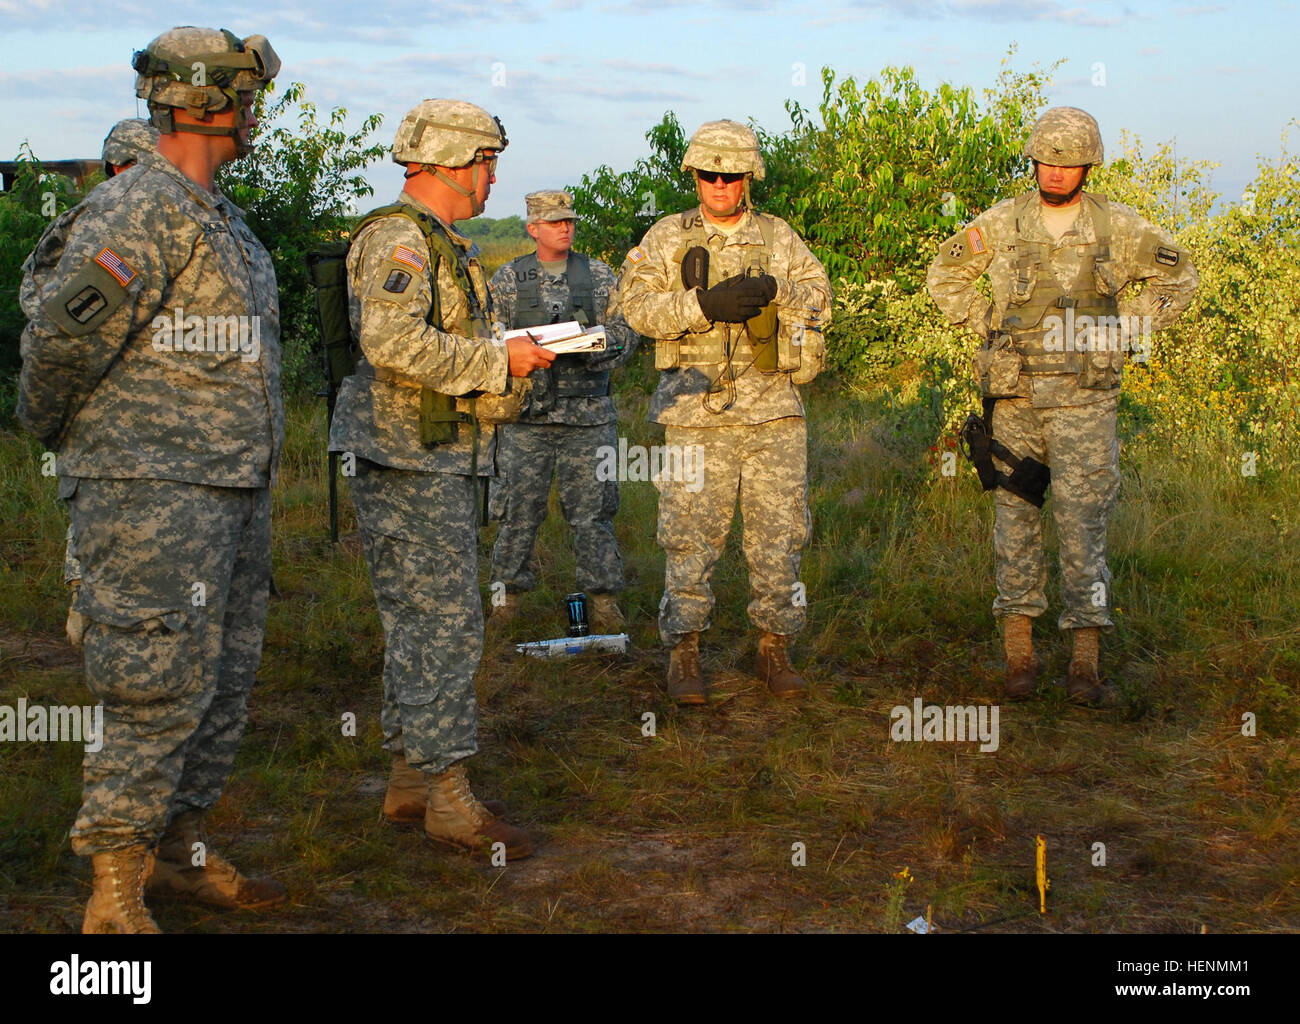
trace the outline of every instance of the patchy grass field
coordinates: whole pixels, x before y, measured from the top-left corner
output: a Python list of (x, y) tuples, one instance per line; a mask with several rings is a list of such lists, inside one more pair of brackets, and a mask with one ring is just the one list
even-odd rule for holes
[[(992, 603), (991, 505), (966, 465), (944, 477), (944, 447), (930, 451), (922, 413), (822, 381), (809, 396), (815, 538), (804, 562), (811, 622), (794, 650), (816, 688), (806, 704), (776, 704), (747, 672), (755, 639), (746, 622), (747, 580), (735, 530), (715, 579), (720, 601), (702, 651), (716, 701), (705, 711), (675, 710), (659, 688), (668, 661), (654, 630), (664, 562), (654, 543), (655, 492), (651, 483), (625, 483), (618, 529), (630, 578), (625, 600), (634, 653), (547, 664), (513, 655), (509, 641), (559, 635), (574, 568), (565, 528), (553, 514), (538, 544), (542, 580), (512, 638), (491, 638), (479, 677), (481, 752), (470, 771), (479, 795), (501, 797), (536, 840), (537, 856), (500, 870), (431, 847), (420, 832), (393, 829), (379, 819), (387, 765), (378, 727), (382, 637), (358, 544), (328, 544), (321, 406), (295, 403), (274, 514), (276, 583), (261, 674), (236, 774), (211, 819), (215, 841), (243, 867), (272, 872), (292, 890), (291, 905), (266, 917), (212, 914), (182, 905), (158, 904), (155, 914), (166, 931), (896, 931), (920, 914), (945, 931), (1292, 931), (1300, 929), (1300, 527), (1294, 462), (1241, 477), (1239, 453), (1206, 449), (1190, 460), (1132, 432), (1125, 439), (1121, 506), (1110, 531), (1118, 626), (1103, 642), (1104, 667), (1117, 697), (1101, 711), (1067, 707), (1059, 690), (1027, 704), (1000, 707), (1000, 745), (891, 742), (890, 711), (895, 705), (996, 703), (1002, 670)], [(62, 512), (30, 438), (0, 433), (0, 704), (84, 702), (78, 659), (63, 640)], [(89, 865), (70, 854), (66, 834), (79, 802), (80, 748), (67, 744), (4, 744), (0, 796), (0, 931), (76, 931), (89, 890)], [(630, 443), (655, 444), (662, 436), (643, 420), (653, 374), (642, 361), (626, 377), (619, 399)], [(1050, 675), (1062, 676), (1069, 651), (1055, 628), (1055, 608), (1037, 624)], [(1033, 840), (1046, 837), (1051, 888), (1046, 916), (1038, 913)], [(357, 715), (357, 737), (342, 736), (343, 713)], [(494, 528), (483, 531), (484, 575)], [(642, 734), (646, 712), (655, 715), (655, 736)]]

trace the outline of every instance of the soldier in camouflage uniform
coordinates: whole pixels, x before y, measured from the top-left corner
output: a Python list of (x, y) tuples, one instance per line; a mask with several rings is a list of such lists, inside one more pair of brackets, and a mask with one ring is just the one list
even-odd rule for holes
[[(270, 256), (212, 180), (218, 166), (250, 152), (254, 95), (276, 75), (280, 63), (265, 38), (184, 26), (164, 33), (135, 56), (136, 94), (146, 99), (160, 136), (157, 152), (147, 152), (50, 227), (24, 265), (21, 302), (30, 322), (23, 335), (18, 417), (57, 457), (60, 497), (67, 500), (83, 577), (73, 607), (85, 619), (84, 658), (88, 686), (104, 706), (103, 749), (85, 754), (83, 804), (72, 832), (73, 850), (93, 858), (95, 879), (83, 926), (84, 931), (157, 932), (141, 893), (152, 867), (150, 891), (190, 897), (222, 908), (260, 909), (284, 900), (283, 886), (246, 878), (206, 844), (201, 817), (217, 800), (233, 766), (261, 653), (270, 573), (270, 492), (283, 439), (277, 286)], [(220, 86), (191, 84), (196, 60)]]
[[(103, 142), (102, 157), (106, 179), (110, 179), (122, 171), (135, 164), (142, 155), (156, 152), (160, 132), (144, 119), (125, 119), (117, 122)], [(65, 549), (64, 581), (74, 593), (80, 586), (81, 570), (75, 556), (73, 533), (69, 524)], [(66, 631), (70, 643), (75, 647), (80, 647), (86, 623), (84, 617), (75, 610), (75, 604), (69, 608)]]
[[(1059, 536), (1064, 609), (1057, 624), (1074, 635), (1067, 685), (1071, 699), (1091, 703), (1101, 696), (1098, 667), (1099, 629), (1110, 626), (1111, 575), (1106, 563), (1106, 533), (1119, 485), (1116, 415), (1125, 350), (1149, 351), (1149, 332), (1171, 324), (1192, 299), (1199, 278), (1186, 253), (1167, 233), (1129, 208), (1082, 189), (1089, 167), (1104, 159), (1097, 121), (1081, 109), (1061, 107), (1047, 110), (1037, 122), (1023, 152), (1033, 160), (1039, 189), (988, 209), (942, 245), (927, 275), (930, 294), (952, 323), (966, 325), (986, 342), (975, 359), (993, 435), (1019, 464), (1027, 457), (1050, 467), (1053, 512)], [(992, 609), (1003, 618), (1007, 669), (1006, 695), (1013, 700), (1031, 695), (1042, 668), (1032, 648), (1032, 620), (1047, 609), (1040, 509), (1003, 485), (997, 487), (994, 537), (998, 594)], [(993, 290), (992, 303), (977, 292), (976, 281), (987, 272)], [(1123, 298), (1126, 287), (1146, 281), (1140, 296)], [(1016, 466), (999, 458), (1006, 481)]]
[(694, 171), (701, 207), (660, 219), (624, 260), (618, 285), (619, 306), (632, 329), (656, 340), (656, 365), (662, 372), (649, 410), (651, 420), (665, 425), (666, 448), (682, 460), (661, 474), (658, 537), (667, 554), (665, 589), (658, 619), (662, 641), (672, 649), (667, 683), (669, 694), (684, 704), (704, 704), (707, 696), (698, 656), (699, 633), (709, 626), (712, 569), (722, 552), (739, 495), (751, 588), (750, 618), (760, 631), (755, 670), (777, 697), (805, 695), (808, 685), (787, 658), (787, 639), (804, 627), (806, 603), (798, 576), (801, 553), (810, 537), (804, 408), (797, 385), (811, 381), (825, 360), (822, 331), (829, 320), (832, 294), (824, 268), (784, 220), (752, 210), (750, 180), (765, 175), (755, 133), (734, 121), (707, 122), (692, 137), (681, 169)]
[(592, 627), (598, 633), (618, 632), (624, 621), (615, 597), (624, 587), (623, 569), (612, 522), (619, 504), (618, 480), (601, 481), (597, 473), (600, 449), (618, 450), (617, 415), (610, 393), (610, 374), (634, 355), (639, 338), (620, 317), (608, 317), (609, 297), (616, 281), (613, 271), (602, 261), (571, 251), (576, 219), (571, 195), (561, 191), (543, 191), (527, 195), (528, 230), (538, 249), (501, 267), (490, 281), (497, 320), (504, 330), (576, 320), (585, 327), (604, 323), (608, 335), (606, 352), (560, 355), (552, 367), (534, 372), (531, 401), (517, 422), (498, 429), (498, 480), (493, 486), (493, 516), (501, 522), (493, 554), (491, 580), (505, 585), (504, 600), (495, 605), (488, 627), (502, 626), (517, 615), (520, 592), (532, 589), (537, 581), (530, 565), (537, 532), (546, 516), (552, 477), (557, 475), (560, 507), (573, 532), (578, 589), (591, 595)]
[(393, 146), (393, 160), (406, 168), (407, 183), (396, 204), (370, 213), (353, 237), (347, 258), (350, 317), (361, 352), (354, 374), (344, 379), (334, 412), (329, 449), (340, 453), (345, 476), (355, 461), (351, 490), (385, 636), (382, 724), (393, 767), (383, 812), (391, 822), (422, 822), (430, 839), (481, 853), (502, 842), (508, 859), (531, 854), (529, 836), (475, 797), (467, 782), (465, 760), (477, 752), (477, 708), (473, 679), (482, 654), (483, 622), (477, 575), (478, 474), (492, 474), (495, 433), (484, 407), (501, 406), (511, 377), (523, 377), (555, 357), (527, 339), (504, 344), (491, 337), (491, 299), (476, 247), (452, 225), (482, 212), (506, 136), (498, 120), (473, 104), (452, 100), (425, 100), (404, 116)]

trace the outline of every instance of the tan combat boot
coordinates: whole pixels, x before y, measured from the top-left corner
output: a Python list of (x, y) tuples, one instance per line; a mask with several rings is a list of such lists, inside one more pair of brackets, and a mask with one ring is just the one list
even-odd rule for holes
[(680, 704), (695, 705), (707, 704), (707, 694), (700, 667), (699, 656), (699, 632), (684, 635), (671, 652), (667, 681), (667, 694)]
[(602, 635), (617, 634), (623, 631), (626, 621), (617, 603), (617, 595), (610, 593), (598, 593), (592, 595), (590, 601), (590, 620), (593, 633)]
[(86, 908), (82, 934), (160, 934), (161, 930), (153, 920), (143, 901), (144, 884), (153, 866), (153, 855), (147, 846), (142, 845), (93, 855), (94, 887)]
[(1018, 614), (1009, 614), (1004, 617), (1004, 641), (1007, 666), (1007, 677), (1003, 695), (1009, 700), (1020, 700), (1032, 696), (1037, 688), (1042, 665), (1032, 649), (1032, 617)]
[[(409, 765), (404, 754), (399, 752), (393, 755), (391, 772), (383, 809), (384, 818), (390, 823), (400, 825), (419, 825), (424, 821), (428, 798), (430, 776)], [(482, 804), (493, 816), (505, 818), (507, 811), (505, 804), (495, 800), (483, 800)]]
[[(283, 903), (287, 898), (287, 891), (280, 883), (268, 878), (247, 878), (210, 846), (202, 825), (202, 811), (187, 811), (175, 817), (160, 840), (154, 872), (148, 884), (151, 892), (192, 900), (221, 909), (263, 910)], [(202, 852), (201, 864), (194, 864)]]
[(514, 621), (519, 612), (520, 599), (517, 593), (507, 592), (504, 596), (504, 604), (494, 605), (486, 623), (487, 631), (496, 632), (505, 629)]
[(532, 855), (531, 841), (527, 833), (490, 813), (474, 795), (467, 780), (464, 761), (455, 764), (442, 774), (430, 776), (429, 795), (424, 821), (425, 834), (435, 842), (456, 847), (483, 857), (490, 857), (495, 843), (503, 843), (507, 860), (523, 859)]
[(1098, 662), (1099, 658), (1099, 627), (1086, 627), (1073, 630), (1073, 651), (1067, 678), (1067, 695), (1070, 700), (1081, 703), (1096, 703), (1101, 697)]
[(808, 692), (808, 684), (789, 661), (787, 650), (787, 636), (763, 631), (759, 639), (755, 666), (756, 674), (766, 682), (772, 694), (780, 698), (792, 698), (806, 696)]
[(73, 580), (70, 584), (71, 601), (65, 627), (65, 632), (72, 647), (81, 647), (83, 643), (83, 638), (88, 623), (84, 616), (73, 607), (81, 585), (81, 580)]

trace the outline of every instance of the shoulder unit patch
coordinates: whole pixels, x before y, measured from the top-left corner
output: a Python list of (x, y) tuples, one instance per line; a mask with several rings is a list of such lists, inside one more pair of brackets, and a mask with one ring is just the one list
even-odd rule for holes
[(626, 258), (631, 263), (636, 264), (647, 258), (647, 254), (638, 246), (630, 250)]

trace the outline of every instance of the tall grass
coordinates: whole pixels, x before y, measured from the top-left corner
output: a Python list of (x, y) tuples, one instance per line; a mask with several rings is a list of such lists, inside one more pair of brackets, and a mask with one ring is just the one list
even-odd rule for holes
[[(1118, 696), (1102, 711), (1070, 708), (1056, 689), (1028, 704), (1002, 707), (1000, 749), (980, 754), (974, 744), (892, 743), (889, 709), (919, 696), (935, 704), (997, 701), (1002, 663), (992, 613), (991, 503), (965, 464), (944, 476), (945, 439), (935, 437), (922, 406), (824, 380), (808, 393), (813, 540), (803, 559), (810, 621), (794, 652), (816, 687), (806, 704), (775, 704), (749, 672), (755, 636), (744, 615), (749, 593), (736, 524), (714, 578), (718, 603), (702, 657), (716, 700), (706, 712), (676, 710), (660, 690), (666, 663), (655, 625), (664, 561), (655, 541), (656, 494), (651, 483), (625, 482), (616, 527), (627, 568), (631, 655), (549, 663), (512, 656), (510, 641), (558, 635), (575, 568), (567, 530), (554, 506), (537, 544), (540, 583), (510, 636), (490, 639), (479, 678), (481, 752), (471, 768), (477, 792), (507, 799), (512, 818), (535, 833), (539, 856), (499, 872), (432, 849), (419, 835), (383, 827), (378, 814), (386, 768), (377, 726), (383, 638), (356, 538), (328, 544), (322, 404), (293, 400), (273, 515), (275, 583), (259, 686), (236, 774), (212, 818), (216, 840), (238, 862), (277, 873), (295, 893), (291, 908), (269, 918), (206, 915), (180, 904), (158, 911), (171, 930), (891, 930), (930, 908), (940, 930), (1293, 930), (1300, 925), (1296, 731), (1300, 721), (1300, 534), (1293, 476), (1279, 472), (1242, 477), (1240, 453), (1203, 443), (1192, 459), (1160, 437), (1126, 431), (1120, 504), (1110, 532), (1116, 626), (1103, 640), (1104, 669)], [(61, 640), (63, 514), (33, 441), (0, 433), (0, 703), (85, 701), (77, 664)], [(89, 875), (65, 843), (79, 797), (78, 751), (68, 744), (6, 745), (0, 823), (0, 929), (69, 930), (78, 924)], [(663, 432), (644, 420), (654, 376), (648, 351), (622, 376), (620, 432), (632, 443), (657, 444)], [(1061, 676), (1069, 649), (1054, 625), (1059, 606), (1053, 581), (1052, 608), (1035, 626), (1051, 677)], [(1047, 834), (1053, 887), (1046, 920), (1037, 913), (1032, 837)], [(485, 529), (480, 550), (483, 590), (494, 528)], [(806, 845), (807, 867), (792, 865), (793, 843)], [(357, 715), (356, 737), (340, 729), (344, 712)], [(1094, 866), (1096, 842), (1107, 847), (1107, 867)], [(344, 489), (344, 533), (356, 529)]]

